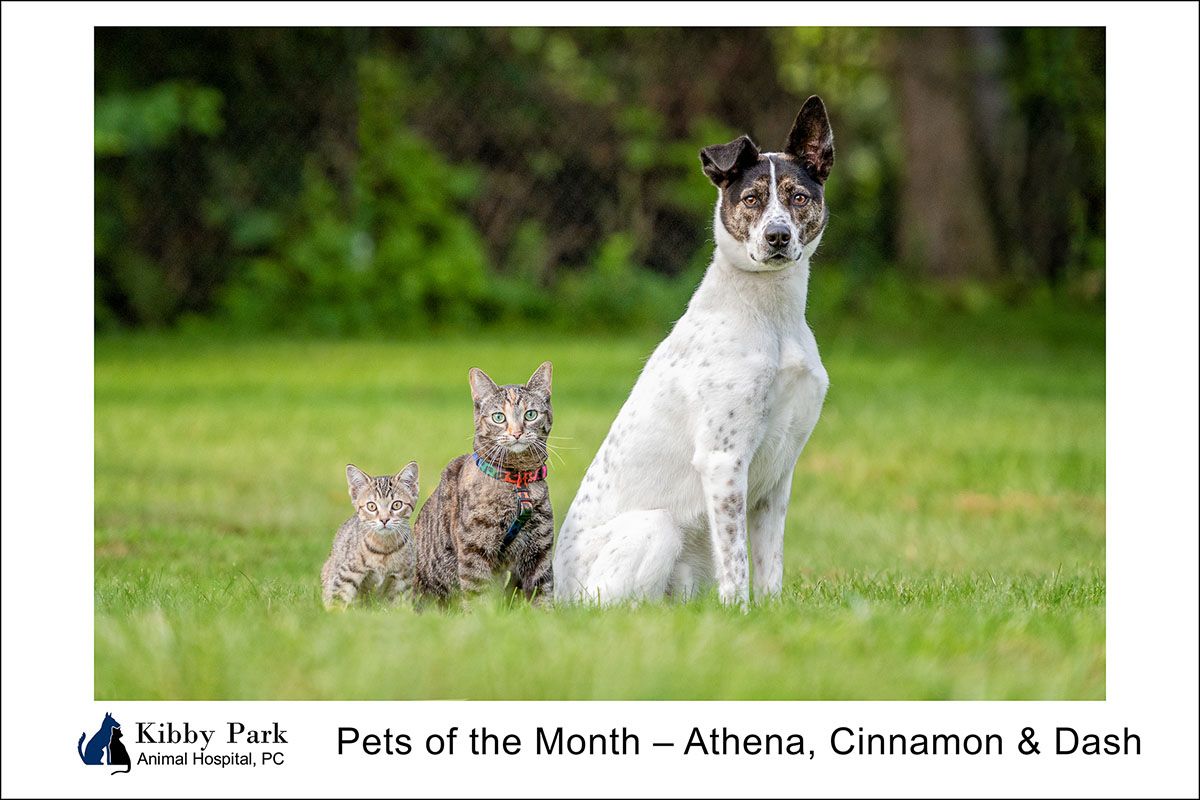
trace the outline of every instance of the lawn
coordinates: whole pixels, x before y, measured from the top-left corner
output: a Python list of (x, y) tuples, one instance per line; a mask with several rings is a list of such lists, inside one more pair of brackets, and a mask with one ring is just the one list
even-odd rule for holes
[(658, 336), (504, 334), (354, 342), (217, 340), (171, 335), (100, 338), (95, 357), (95, 692), (97, 699), (1077, 699), (1105, 696), (1105, 371), (1102, 317), (1032, 314), (947, 318), (912, 325), (815, 324), (832, 384), (822, 419), (796, 471), (788, 519), (784, 597), (742, 615), (706, 597), (686, 605), (534, 609), (494, 592), (465, 611), (415, 613), (404, 607), (366, 607), (328, 614), (320, 604), (318, 573), (336, 526), (351, 512), (342, 470), (348, 460), (372, 472), (395, 471), (413, 457), (420, 462), (425, 498), (446, 460), (468, 450), (471, 426), (467, 368), (478, 364), (503, 383), (524, 380), (545, 357), (555, 361), (555, 431), (562, 448), (549, 477), (557, 515), (563, 517), (583, 472)]

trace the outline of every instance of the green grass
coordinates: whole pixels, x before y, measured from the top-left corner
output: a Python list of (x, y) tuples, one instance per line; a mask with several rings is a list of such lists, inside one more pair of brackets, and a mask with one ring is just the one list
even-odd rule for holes
[(555, 360), (556, 435), (569, 437), (549, 479), (557, 514), (563, 516), (586, 466), (658, 336), (547, 338), (534, 334), (384, 342), (217, 341), (161, 336), (99, 339), (95, 349), (95, 695), (104, 699), (663, 699), (1103, 698), (1105, 690), (1105, 437), (1103, 318), (1052, 314), (1032, 317), (946, 318), (916, 327), (816, 324), (832, 385), (823, 417), (797, 469), (787, 527), (785, 595), (744, 615), (705, 598), (686, 605), (651, 604), (613, 609), (533, 609), (495, 593), (466, 611), (414, 613), (406, 608), (367, 607), (327, 614), (320, 605), (317, 575), (333, 532), (350, 511), (342, 469), (351, 460), (370, 471), (394, 470), (418, 458), (426, 497), (443, 463), (469, 448), (468, 366), (480, 365), (501, 381), (523, 380), (544, 357)]

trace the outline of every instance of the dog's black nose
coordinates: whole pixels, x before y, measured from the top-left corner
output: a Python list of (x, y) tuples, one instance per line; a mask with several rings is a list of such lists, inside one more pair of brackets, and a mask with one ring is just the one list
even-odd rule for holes
[(770, 246), (777, 249), (787, 246), (790, 241), (790, 230), (786, 225), (778, 224), (770, 224), (765, 231), (765, 239)]

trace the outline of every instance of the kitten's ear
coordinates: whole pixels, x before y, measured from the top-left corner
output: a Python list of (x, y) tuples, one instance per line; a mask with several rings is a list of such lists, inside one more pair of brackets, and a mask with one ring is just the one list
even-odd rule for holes
[(472, 367), (469, 371), (469, 380), (472, 393), (472, 397), (476, 407), (479, 406), (483, 399), (499, 391), (497, 384), (484, 372), (481, 369)]
[(533, 374), (525, 386), (528, 390), (537, 392), (549, 398), (551, 394), (552, 372), (552, 361), (544, 361)]
[(392, 481), (394, 486), (405, 489), (414, 499), (419, 495), (419, 469), (416, 461), (411, 461), (401, 471), (394, 476)]
[(356, 497), (358, 492), (367, 486), (371, 480), (370, 476), (352, 464), (346, 466), (346, 475), (349, 488), (349, 492), (352, 499)]
[(828, 177), (834, 161), (834, 151), (833, 136), (825, 106), (819, 96), (813, 94), (804, 104), (796, 118), (783, 151), (794, 156), (803, 164), (805, 169), (814, 179), (823, 184)]

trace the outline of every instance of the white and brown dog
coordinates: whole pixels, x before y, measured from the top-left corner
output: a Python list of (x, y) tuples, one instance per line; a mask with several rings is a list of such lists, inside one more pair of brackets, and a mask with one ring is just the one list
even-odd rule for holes
[(702, 150), (703, 171), (719, 189), (714, 222), (716, 249), (713, 260), (682, 318), (651, 356), (589, 468), (561, 528), (554, 560), (557, 599), (607, 603), (665, 595), (687, 598), (715, 580), (722, 602), (747, 605), (750, 595), (749, 553), (753, 552), (755, 597), (770, 597), (782, 591), (784, 525), (795, 463), (818, 419), (829, 381), (804, 314), (811, 261), (828, 218), (823, 188), (834, 159), (833, 138), (824, 104), (816, 95), (803, 104), (782, 153), (762, 153), (747, 136)]

